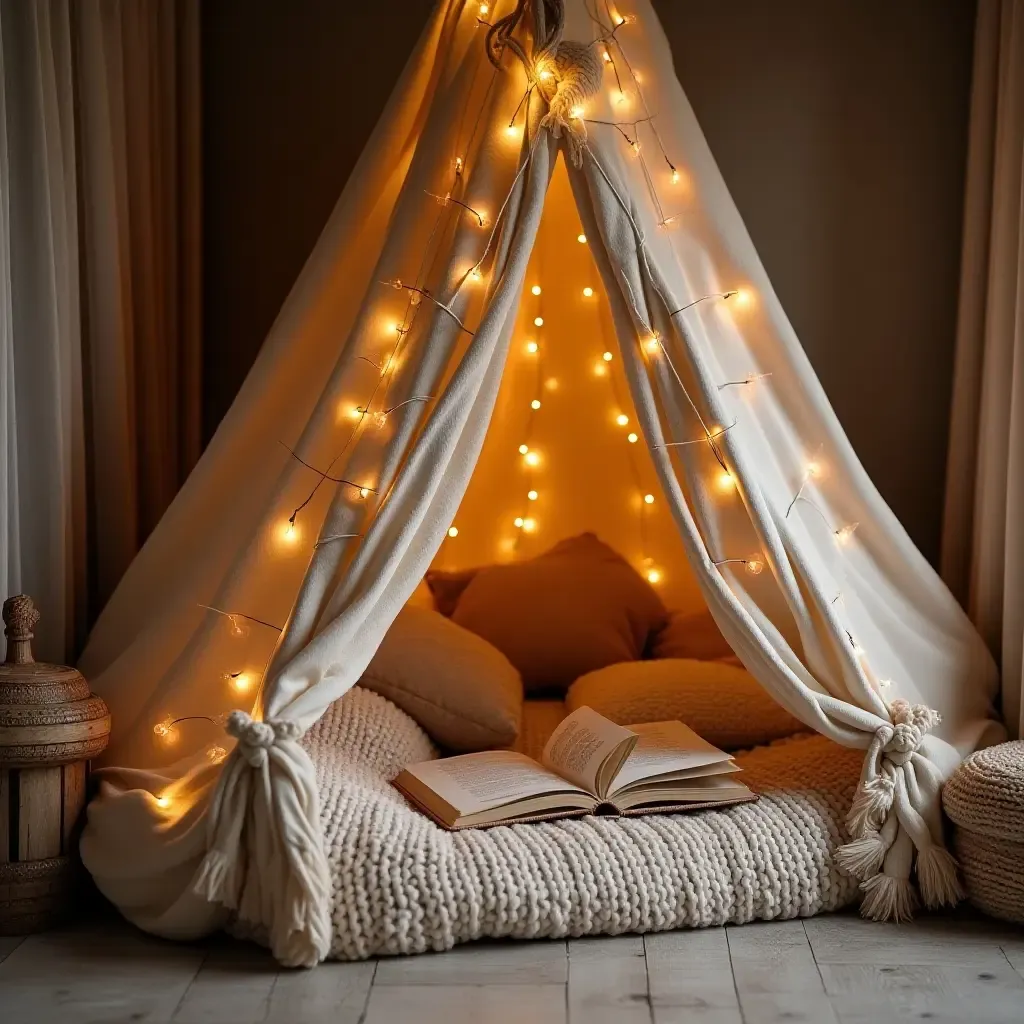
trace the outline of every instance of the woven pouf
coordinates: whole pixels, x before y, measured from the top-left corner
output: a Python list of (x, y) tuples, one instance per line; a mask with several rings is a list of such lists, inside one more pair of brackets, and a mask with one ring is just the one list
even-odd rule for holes
[(985, 913), (1007, 920), (1024, 923), (1024, 741), (1011, 741), (978, 751), (967, 758), (948, 781), (943, 792), (943, 804), (946, 812), (955, 825), (954, 846), (961, 865), (970, 900)]

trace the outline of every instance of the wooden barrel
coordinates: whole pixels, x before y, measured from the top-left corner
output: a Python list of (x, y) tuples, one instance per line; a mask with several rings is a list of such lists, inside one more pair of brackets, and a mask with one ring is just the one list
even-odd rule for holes
[(86, 680), (73, 668), (34, 662), (31, 650), (32, 631), (40, 616), (29, 597), (18, 595), (2, 605), (8, 656), (0, 668), (0, 935), (23, 934), (52, 926), (73, 908), (81, 870), (77, 856), (77, 835), (86, 800), (88, 760), (105, 749), (110, 729), (110, 715), (103, 701), (90, 693)]

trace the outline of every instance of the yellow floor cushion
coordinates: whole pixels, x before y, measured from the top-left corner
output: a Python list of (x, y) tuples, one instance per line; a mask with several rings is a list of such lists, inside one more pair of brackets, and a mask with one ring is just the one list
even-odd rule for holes
[(625, 725), (675, 719), (682, 721), (710, 743), (729, 751), (764, 744), (808, 729), (774, 701), (748, 671), (725, 663), (682, 659), (662, 659), (615, 664), (580, 677), (569, 688), (565, 708), (569, 713), (586, 704), (617, 723)]

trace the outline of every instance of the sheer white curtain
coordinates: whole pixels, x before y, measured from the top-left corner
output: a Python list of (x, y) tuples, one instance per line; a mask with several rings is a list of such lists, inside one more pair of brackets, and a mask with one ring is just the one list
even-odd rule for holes
[(942, 559), (943, 574), (1002, 663), (1002, 712), (1011, 735), (1024, 736), (1024, 403), (1024, 0), (979, 0), (966, 193), (963, 260)]
[(199, 455), (200, 437), (198, 0), (0, 0), (0, 288), (0, 592), (31, 592), (44, 613), (37, 649), (41, 657), (72, 659), (90, 623)]

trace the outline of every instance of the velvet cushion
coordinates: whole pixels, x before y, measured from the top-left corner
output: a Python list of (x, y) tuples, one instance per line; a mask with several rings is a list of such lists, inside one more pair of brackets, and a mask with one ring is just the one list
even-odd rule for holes
[(744, 749), (807, 730), (801, 722), (775, 702), (753, 677), (745, 670), (720, 662), (677, 659), (666, 659), (614, 665), (581, 677), (568, 690), (565, 709), (569, 712), (586, 705), (621, 725), (668, 720), (681, 720), (709, 742), (723, 749)]
[(648, 656), (658, 659), (672, 658), (677, 659), (692, 659), (708, 661), (728, 659), (738, 665), (738, 661), (708, 609), (692, 613), (672, 612), (663, 627), (653, 637)]
[(440, 745), (458, 753), (508, 746), (517, 740), (524, 697), (519, 674), (504, 655), (486, 641), (430, 609), (407, 605), (399, 614), (358, 684), (384, 696), (410, 715)]
[(651, 633), (662, 626), (668, 614), (655, 590), (627, 561), (591, 533), (562, 541), (549, 551), (527, 561), (472, 570), (463, 573), (427, 574), (438, 608), (452, 607), (451, 620), (482, 637), (504, 653), (521, 674), (526, 691), (555, 690), (562, 692), (580, 675), (611, 664), (641, 658)]

